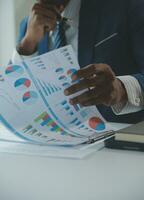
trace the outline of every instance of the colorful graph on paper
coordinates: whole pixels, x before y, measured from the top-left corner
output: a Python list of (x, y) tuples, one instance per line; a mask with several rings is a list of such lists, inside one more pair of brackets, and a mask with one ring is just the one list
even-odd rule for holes
[(38, 80), (39, 85), (40, 85), (42, 90), (46, 96), (50, 96), (62, 90), (61, 87), (57, 86), (54, 84), (43, 81)]
[(79, 65), (71, 46), (67, 46), (60, 49), (38, 56), (24, 60), (19, 64), (10, 65), (3, 67), (0, 71), (0, 115), (3, 116), (4, 122), (14, 133), (18, 133), (25, 138), (38, 142), (49, 143), (47, 142), (55, 140), (54, 144), (71, 145), (82, 144), (83, 141), (88, 141), (89, 138), (95, 134), (99, 134), (102, 132), (107, 132), (108, 126), (103, 118), (98, 111), (95, 106), (89, 108), (78, 105), (70, 105), (70, 99), (80, 94), (73, 94), (70, 96), (64, 96), (64, 89), (78, 82), (73, 79), (79, 69)]
[(93, 129), (97, 131), (101, 131), (105, 130), (106, 127), (105, 124), (100, 118), (96, 117), (93, 117), (89, 119), (89, 126)]
[(14, 84), (14, 87), (18, 89), (19, 90), (24, 90), (30, 87), (31, 85), (31, 81), (29, 79), (25, 78), (21, 78), (21, 79), (16, 80)]
[(11, 65), (7, 67), (5, 71), (5, 74), (8, 76), (14, 77), (18, 77), (24, 73), (24, 70), (21, 66), (17, 65)]
[(57, 132), (61, 134), (62, 135), (67, 135), (67, 132), (58, 125), (51, 117), (47, 112), (45, 112), (43, 113), (34, 120), (35, 122), (41, 124), (39, 125), (43, 127), (46, 126), (51, 129), (49, 130), (55, 133), (57, 133)]
[(28, 105), (32, 105), (33, 104), (37, 101), (38, 97), (37, 93), (34, 91), (30, 91), (26, 92), (23, 96), (23, 100), (22, 98), (24, 104)]

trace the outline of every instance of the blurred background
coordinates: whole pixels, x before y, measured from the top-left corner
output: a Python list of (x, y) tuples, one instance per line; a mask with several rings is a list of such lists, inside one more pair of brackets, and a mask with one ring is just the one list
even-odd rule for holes
[(11, 56), (16, 43), (16, 39), (18, 34), (19, 24), (21, 20), (22, 20), (24, 16), (28, 15), (33, 4), (37, 0), (0, 0), (0, 66), (7, 64)]

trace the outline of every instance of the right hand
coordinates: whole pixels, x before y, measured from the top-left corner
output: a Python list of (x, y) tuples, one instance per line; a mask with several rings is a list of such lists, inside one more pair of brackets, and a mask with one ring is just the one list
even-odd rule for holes
[(56, 13), (54, 12), (54, 8), (58, 13), (58, 10), (56, 10), (56, 7), (48, 7), (42, 4), (37, 3), (37, 4), (34, 5), (32, 9), (31, 16), (30, 14), (27, 30), (25, 36), (22, 40), (18, 46), (18, 52), (22, 55), (29, 55), (33, 54), (36, 50), (38, 44), (43, 37), (46, 31), (48, 32), (54, 29), (56, 25), (57, 17)]

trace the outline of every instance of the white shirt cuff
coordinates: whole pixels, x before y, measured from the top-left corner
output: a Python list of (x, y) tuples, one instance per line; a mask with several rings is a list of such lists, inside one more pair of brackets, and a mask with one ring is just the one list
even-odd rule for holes
[(138, 81), (135, 77), (127, 75), (128, 76), (120, 76), (116, 77), (120, 80), (121, 80), (125, 87), (127, 94), (128, 98), (128, 102), (124, 105), (120, 103), (113, 106), (112, 107), (113, 112), (118, 115), (122, 114), (126, 114), (139, 111), (143, 109), (144, 109), (144, 91), (142, 90), (140, 85)]
[(25, 59), (31, 58), (37, 56), (38, 54), (38, 52), (35, 52), (34, 54), (27, 56), (21, 55), (17, 52), (16, 47), (13, 52), (12, 57), (11, 59), (12, 63), (18, 63), (24, 60)]

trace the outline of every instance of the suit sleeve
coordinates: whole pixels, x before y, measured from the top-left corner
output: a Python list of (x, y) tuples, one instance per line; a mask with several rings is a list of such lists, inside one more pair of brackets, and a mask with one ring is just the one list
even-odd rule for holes
[(133, 75), (138, 81), (143, 91), (144, 91), (144, 0), (130, 0), (129, 13), (128, 11), (129, 23), (129, 31), (131, 39), (132, 47), (133, 54), (139, 69), (140, 73), (134, 74)]

